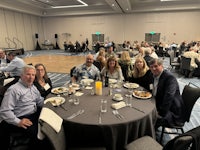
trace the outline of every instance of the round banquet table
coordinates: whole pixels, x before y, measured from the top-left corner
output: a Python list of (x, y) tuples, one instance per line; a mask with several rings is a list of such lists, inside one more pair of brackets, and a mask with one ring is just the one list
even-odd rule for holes
[[(124, 150), (125, 145), (136, 139), (145, 135), (148, 135), (155, 138), (155, 133), (154, 126), (156, 119), (156, 111), (155, 102), (154, 98), (146, 99), (140, 99), (133, 97), (132, 100), (132, 106), (136, 108), (129, 107), (125, 107), (118, 109), (119, 113), (125, 117), (122, 119), (117, 118), (112, 112), (113, 108), (110, 105), (117, 102), (111, 99), (115, 93), (121, 93), (124, 99), (126, 99), (125, 94), (128, 94), (128, 90), (125, 88), (117, 89), (113, 89), (113, 93), (110, 97), (108, 93), (109, 89), (104, 87), (103, 91), (101, 96), (95, 95), (91, 95), (91, 90), (84, 89), (79, 91), (85, 94), (79, 97), (80, 102), (79, 105), (74, 105), (70, 100), (73, 96), (72, 97), (61, 95), (66, 100), (62, 107), (54, 107), (54, 111), (64, 119), (63, 124), (66, 138), (66, 142), (68, 147), (85, 146), (104, 146), (108, 150)], [(100, 107), (101, 103), (101, 99), (107, 99), (107, 113), (101, 113), (101, 124), (99, 121)], [(73, 114), (81, 109), (84, 109), (84, 113), (72, 119), (67, 118)], [(47, 98), (55, 96), (54, 94), (49, 94)], [(136, 110), (138, 109), (143, 111), (143, 112)], [(64, 107), (65, 109), (61, 108)]]

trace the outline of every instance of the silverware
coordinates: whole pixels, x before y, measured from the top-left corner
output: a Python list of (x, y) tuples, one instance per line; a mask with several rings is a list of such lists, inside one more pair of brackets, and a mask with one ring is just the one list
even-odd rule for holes
[(116, 109), (115, 112), (116, 110), (116, 115), (117, 113), (120, 117), (120, 118), (124, 119), (124, 116), (120, 114)]
[(133, 106), (130, 107), (136, 110), (145, 114), (145, 112)]
[(62, 105), (59, 106), (66, 111), (68, 110)]
[(119, 113), (117, 110), (114, 110), (112, 111), (115, 116), (119, 119), (121, 120), (124, 119), (124, 118), (125, 117), (120, 114)]
[(74, 118), (84, 113), (84, 110), (82, 109), (77, 112), (68, 117), (67, 119), (69, 119), (69, 120)]
[(98, 119), (100, 125), (102, 122), (102, 115), (100, 110), (98, 118), (99, 117)]

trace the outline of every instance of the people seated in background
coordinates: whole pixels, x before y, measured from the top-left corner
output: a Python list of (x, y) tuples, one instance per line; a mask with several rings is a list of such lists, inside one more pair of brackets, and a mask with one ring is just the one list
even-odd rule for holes
[(155, 49), (152, 45), (150, 48), (151, 48), (151, 52), (150, 56), (153, 58), (158, 58), (158, 56), (155, 51)]
[(193, 50), (198, 53), (199, 51), (200, 53), (200, 42), (198, 42), (193, 46)]
[(52, 83), (49, 77), (48, 77), (46, 69), (44, 65), (42, 64), (37, 64), (35, 65), (36, 71), (36, 76), (34, 81), (34, 85), (36, 86), (40, 93), (42, 97), (46, 98), (46, 97), (51, 91), (52, 87)]
[(27, 66), (23, 67), (21, 74), (21, 79), (15, 84), (10, 87), (6, 92), (3, 99), (0, 109), (0, 133), (1, 149), (4, 150), (8, 150), (9, 148), (10, 134), (14, 132), (19, 132), (24, 133), (30, 137), (31, 139), (31, 144), (29, 148), (30, 149), (38, 149), (40, 143), (37, 138), (38, 126), (38, 120), (41, 108), (43, 106), (44, 100), (37, 89), (33, 84), (34, 78), (35, 80), (36, 71), (34, 67), (35, 66), (31, 66), (27, 65)]
[(69, 52), (74, 52), (75, 51), (74, 44), (70, 41), (69, 40), (68, 47)]
[(189, 51), (184, 52), (183, 55), (183, 56), (187, 58), (191, 58), (191, 65), (190, 63), (191, 68), (195, 69), (195, 68), (199, 67), (198, 66), (195, 61), (195, 59), (199, 61), (200, 61), (200, 54), (197, 53), (193, 47), (192, 46), (189, 50)]
[(77, 52), (81, 52), (81, 46), (79, 42), (77, 40), (75, 43), (75, 51)]
[(7, 58), (11, 61), (10, 62), (7, 66), (3, 67), (0, 67), (0, 71), (4, 72), (8, 72), (9, 73), (9, 77), (14, 77), (14, 80), (10, 82), (10, 83), (5, 86), (9, 86), (8, 87), (11, 85), (15, 83), (19, 80), (21, 73), (22, 69), (25, 65), (25, 62), (20, 58), (18, 58), (14, 52), (10, 52), (7, 54)]
[(96, 62), (97, 60), (100, 64), (100, 71), (103, 69), (106, 64), (105, 53), (105, 49), (104, 48), (100, 48), (99, 52), (98, 53), (98, 57), (97, 55)]
[(149, 61), (153, 59), (150, 55), (151, 55), (151, 48), (150, 47), (146, 47), (144, 50), (144, 59), (149, 67)]
[(123, 81), (124, 79), (121, 68), (119, 65), (117, 60), (116, 57), (112, 56), (110, 56), (107, 61), (106, 66), (102, 69), (101, 74), (103, 79), (106, 75), (107, 73), (107, 76), (111, 79), (115, 79), (119, 81)]
[(95, 45), (94, 44), (95, 49), (95, 53), (96, 53), (100, 50), (101, 46), (100, 41), (97, 41)]
[(81, 48), (81, 52), (85, 52), (86, 50), (86, 43), (84, 42), (82, 42)]
[(119, 64), (121, 68), (125, 81), (129, 81), (127, 80), (131, 77), (133, 68), (133, 64), (132, 64), (130, 56), (128, 51), (123, 51), (119, 60), (118, 61)]
[(9, 62), (10, 64), (10, 60), (7, 58), (4, 50), (0, 49), (0, 62), (1, 66), (0, 64), (1, 67), (6, 66)]
[(179, 55), (181, 55), (186, 51), (187, 47), (186, 41), (183, 41), (180, 45), (179, 51)]
[(113, 50), (113, 46), (112, 43), (107, 43), (109, 44), (105, 45), (106, 53), (105, 58), (107, 59), (112, 56), (116, 57), (116, 55)]
[(81, 79), (82, 79), (86, 78), (95, 80), (100, 79), (100, 72), (98, 68), (94, 65), (93, 64), (94, 60), (94, 56), (92, 54), (88, 54), (86, 57), (86, 62), (83, 64), (79, 66), (77, 66), (73, 71), (71, 81), (73, 82), (71, 83), (81, 81)]
[(64, 50), (67, 51), (68, 50), (68, 46), (66, 40), (64, 43)]
[(146, 62), (143, 57), (142, 58), (141, 56), (136, 58), (132, 73), (132, 77), (128, 79), (130, 80), (129, 81), (133, 83), (137, 83), (141, 86), (150, 91), (152, 90), (151, 87), (150, 87), (153, 82), (153, 76), (146, 63)]
[(163, 65), (163, 61), (160, 59), (152, 59), (149, 64), (150, 64), (150, 69), (153, 74), (154, 79), (153, 84), (153, 95), (155, 96), (157, 112), (158, 112), (158, 117), (155, 128), (156, 127), (157, 128), (162, 125), (178, 125), (184, 122), (185, 121), (184, 116), (185, 110), (185, 106), (181, 96), (178, 83), (176, 79), (168, 70), (164, 70)]

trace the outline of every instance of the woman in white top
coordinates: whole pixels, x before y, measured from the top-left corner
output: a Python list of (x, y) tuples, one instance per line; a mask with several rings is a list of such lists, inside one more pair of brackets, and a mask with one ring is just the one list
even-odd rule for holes
[(124, 79), (121, 68), (118, 63), (117, 59), (113, 56), (112, 56), (110, 57), (109, 57), (107, 61), (106, 66), (102, 69), (101, 74), (103, 78), (107, 75), (110, 79), (115, 79), (119, 81), (123, 81)]

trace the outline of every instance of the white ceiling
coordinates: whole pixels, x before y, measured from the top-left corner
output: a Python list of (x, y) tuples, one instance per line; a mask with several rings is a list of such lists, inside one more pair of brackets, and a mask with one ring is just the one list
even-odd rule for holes
[[(162, 0), (82, 0), (82, 3), (77, 0), (1, 0), (0, 3), (0, 7), (13, 10), (45, 17), (52, 16), (63, 16), (88, 15), (111, 14), (122, 13), (120, 14), (126, 13), (149, 12), (175, 11), (188, 10), (200, 10), (200, 0), (166, 0), (162, 2), (160, 1)], [(88, 6), (79, 7), (61, 8), (52, 8), (52, 6), (70, 6), (85, 5), (87, 4)]]

